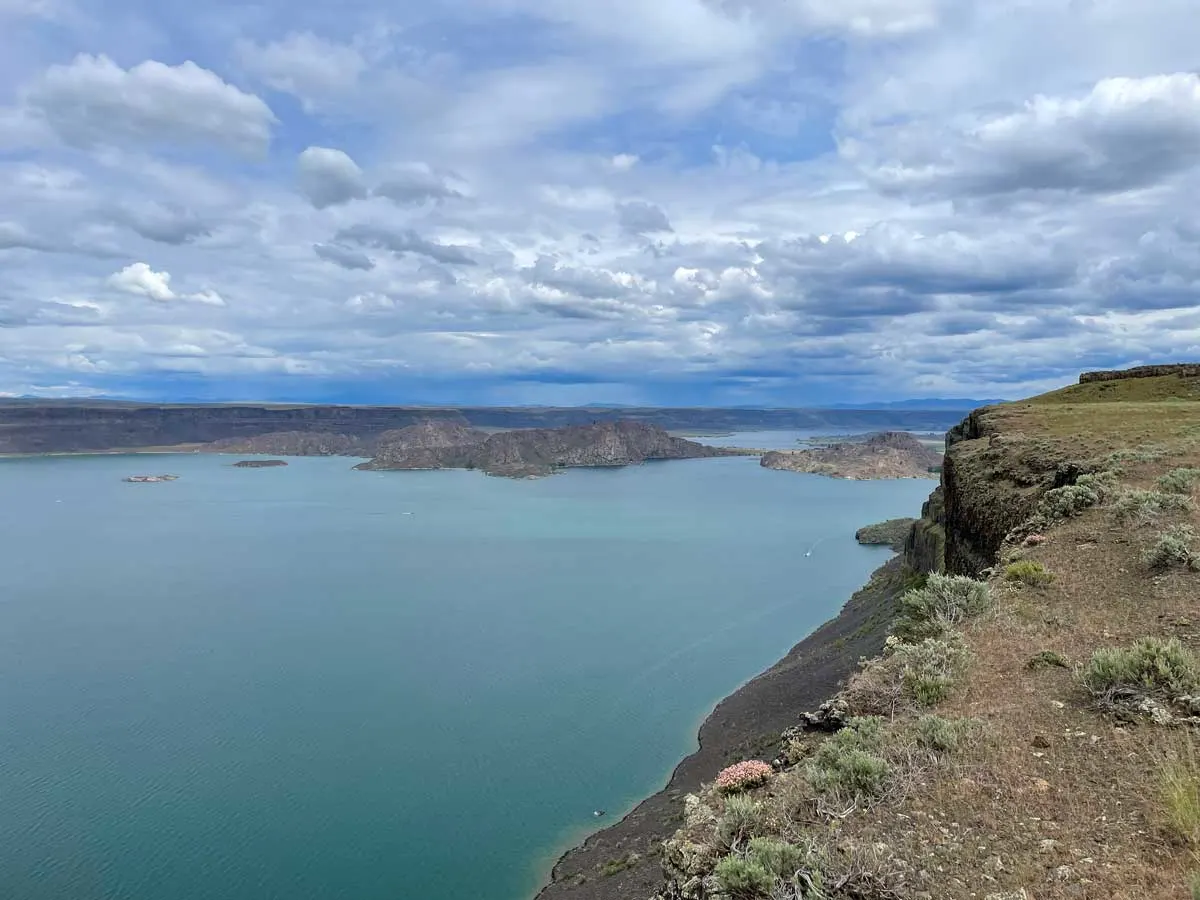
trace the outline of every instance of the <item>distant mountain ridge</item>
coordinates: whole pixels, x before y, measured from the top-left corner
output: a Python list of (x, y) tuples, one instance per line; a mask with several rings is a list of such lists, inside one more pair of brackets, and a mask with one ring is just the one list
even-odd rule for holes
[[(475, 429), (555, 428), (625, 419), (669, 430), (701, 432), (826, 429), (944, 431), (961, 420), (969, 409), (772, 409), (622, 407), (618, 408), (542, 407), (341, 406), (289, 404), (142, 404), (125, 401), (35, 401), (10, 399), (0, 401), (0, 453), (35, 453), (178, 448), (190, 449), (224, 440), (244, 440), (282, 433), (331, 434), (329, 452), (343, 452), (341, 444), (362, 444), (364, 456), (383, 433), (430, 419), (450, 419)], [(262, 452), (277, 453), (267, 445)]]

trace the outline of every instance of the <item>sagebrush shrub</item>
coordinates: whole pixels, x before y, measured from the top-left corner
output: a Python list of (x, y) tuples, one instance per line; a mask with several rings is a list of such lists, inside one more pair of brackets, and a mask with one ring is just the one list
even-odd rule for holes
[(1197, 536), (1195, 530), (1187, 525), (1175, 525), (1162, 532), (1155, 541), (1143, 554), (1143, 562), (1152, 569), (1160, 570), (1175, 566), (1184, 566), (1195, 569), (1200, 567), (1200, 559), (1192, 549)]
[(1139, 524), (1152, 521), (1162, 513), (1189, 509), (1192, 500), (1186, 495), (1144, 490), (1128, 490), (1119, 495), (1114, 504), (1114, 512), (1119, 521)]
[(902, 640), (913, 641), (939, 636), (967, 619), (985, 612), (990, 607), (990, 597), (986, 583), (962, 576), (951, 576), (933, 573), (928, 576), (924, 586), (904, 593), (900, 601), (900, 613), (893, 627), (893, 633)]
[(762, 827), (763, 811), (761, 803), (746, 795), (733, 795), (726, 799), (723, 810), (717, 819), (717, 837), (726, 848), (741, 839), (752, 837)]
[(1181, 467), (1172, 470), (1158, 477), (1156, 484), (1159, 490), (1168, 493), (1191, 494), (1194, 486), (1200, 479), (1200, 469)]
[(849, 724), (819, 746), (806, 769), (807, 777), (814, 790), (846, 799), (877, 797), (883, 793), (892, 769), (880, 754), (884, 739), (883, 720), (877, 717), (852, 718)]
[(719, 861), (714, 870), (714, 875), (723, 893), (737, 900), (754, 900), (768, 896), (775, 884), (776, 878), (757, 861), (731, 854)]
[(959, 637), (949, 634), (941, 639), (928, 639), (914, 645), (902, 645), (895, 650), (893, 657), (901, 661), (905, 692), (918, 707), (934, 706), (946, 698), (966, 667), (968, 654)]
[(860, 714), (891, 715), (899, 708), (932, 706), (946, 698), (968, 663), (968, 653), (957, 632), (948, 632), (939, 638), (929, 638), (914, 644), (907, 644), (894, 637), (889, 638), (883, 656), (866, 662), (861, 670), (853, 675), (843, 693), (844, 698), (852, 710)]
[(757, 863), (774, 876), (781, 879), (791, 879), (800, 871), (809, 867), (809, 854), (805, 849), (774, 838), (760, 837), (751, 840), (748, 846), (747, 857)]
[(1161, 697), (1169, 699), (1192, 693), (1200, 686), (1200, 673), (1194, 656), (1174, 638), (1166, 641), (1146, 636), (1127, 648), (1103, 648), (1094, 652), (1082, 675), (1083, 684), (1095, 697), (1103, 697), (1118, 692)]
[(1081, 475), (1074, 484), (1052, 489), (1046, 492), (1039, 502), (1038, 513), (1051, 522), (1080, 515), (1086, 509), (1104, 502), (1116, 488), (1116, 477), (1114, 473), (1106, 471)]
[(916, 741), (921, 747), (943, 753), (950, 753), (956, 751), (969, 735), (975, 723), (968, 719), (948, 719), (934, 715), (926, 715), (917, 719), (913, 726)]

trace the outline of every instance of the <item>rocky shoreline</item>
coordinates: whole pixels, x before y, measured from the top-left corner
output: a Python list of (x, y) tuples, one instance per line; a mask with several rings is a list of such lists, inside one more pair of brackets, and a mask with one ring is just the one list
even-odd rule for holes
[(661, 887), (662, 875), (658, 857), (660, 842), (671, 835), (682, 822), (683, 796), (729, 763), (746, 758), (770, 759), (778, 750), (780, 732), (798, 722), (802, 712), (815, 709), (833, 696), (848, 676), (857, 669), (859, 657), (877, 656), (911, 575), (903, 556), (895, 556), (873, 573), (868, 583), (851, 597), (838, 614), (796, 645), (779, 661), (720, 702), (699, 729), (697, 750), (678, 764), (664, 789), (643, 801), (616, 824), (594, 834), (559, 858), (552, 870), (550, 882), (539, 891), (535, 900), (635, 900), (648, 896)]

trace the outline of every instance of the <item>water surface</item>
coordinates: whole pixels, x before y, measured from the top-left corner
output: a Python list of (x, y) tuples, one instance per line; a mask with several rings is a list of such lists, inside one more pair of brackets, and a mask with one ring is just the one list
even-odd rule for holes
[[(857, 526), (917, 511), (931, 482), (849, 482), (761, 469), (752, 457), (674, 462), (615, 470), (577, 470), (539, 481), (510, 481), (467, 472), (355, 473), (346, 459), (292, 459), (286, 469), (234, 469), (229, 457), (162, 455), (0, 460), (0, 827), (0, 896), (27, 900), (330, 900), (524, 900), (561, 844), (594, 824), (592, 809), (609, 809), (609, 821), (662, 784), (679, 758), (695, 749), (695, 729), (712, 704), (772, 662), (837, 609), (887, 553), (853, 543)], [(124, 484), (121, 476), (150, 472), (179, 473), (172, 484)]]

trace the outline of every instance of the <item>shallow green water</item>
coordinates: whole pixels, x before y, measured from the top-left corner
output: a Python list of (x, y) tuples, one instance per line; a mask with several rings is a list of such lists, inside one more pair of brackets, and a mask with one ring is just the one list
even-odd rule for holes
[[(144, 900), (398, 900), (524, 900), (558, 850), (596, 824), (590, 811), (607, 808), (609, 821), (661, 785), (679, 758), (694, 749), (695, 729), (713, 703), (768, 665), (837, 609), (887, 553), (854, 544), (854, 528), (883, 518), (915, 514), (930, 482), (856, 483), (764, 470), (747, 458), (673, 462), (612, 471), (578, 470), (540, 481), (508, 481), (465, 472), (355, 473), (345, 459), (294, 459), (286, 469), (243, 470), (214, 455), (0, 460), (0, 897)], [(175, 483), (136, 485), (119, 481), (127, 473), (180, 473)]]

